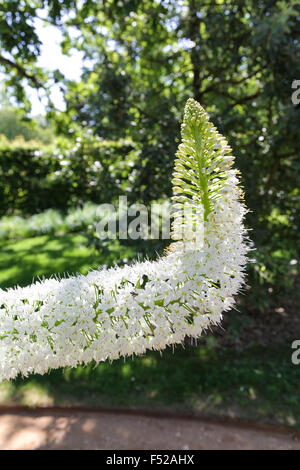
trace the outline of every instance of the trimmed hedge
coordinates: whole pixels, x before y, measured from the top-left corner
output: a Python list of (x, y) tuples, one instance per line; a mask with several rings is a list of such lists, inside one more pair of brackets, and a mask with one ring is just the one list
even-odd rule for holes
[[(54, 208), (63, 210), (90, 201), (97, 203), (111, 201), (134, 185), (134, 168), (137, 153), (132, 142), (125, 140), (115, 142), (93, 138), (78, 140), (75, 145), (63, 148), (55, 148), (51, 146), (43, 146), (39, 143), (20, 139), (10, 142), (3, 138), (0, 141), (0, 216), (10, 214), (20, 213), (25, 214), (35, 214), (50, 208)], [(133, 176), (128, 179), (130, 172)]]

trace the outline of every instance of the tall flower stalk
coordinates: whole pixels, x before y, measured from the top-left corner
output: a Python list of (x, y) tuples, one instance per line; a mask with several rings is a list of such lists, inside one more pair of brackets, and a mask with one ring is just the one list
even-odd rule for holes
[(234, 305), (234, 297), (243, 285), (248, 246), (243, 221), (246, 209), (242, 202), (237, 170), (232, 168), (234, 159), (226, 141), (209, 121), (207, 113), (195, 100), (189, 99), (186, 105), (182, 129), (182, 141), (176, 155), (173, 178), (173, 203), (174, 215), (172, 236), (174, 241), (165, 255), (154, 262), (146, 261), (122, 268), (100, 269), (83, 276), (45, 280), (24, 288), (17, 287), (0, 291), (0, 380), (12, 379), (20, 373), (25, 376), (33, 372), (43, 374), (53, 367), (72, 366), (93, 361), (98, 362), (144, 352), (149, 349), (162, 349), (171, 344), (181, 343), (186, 335), (197, 338), (209, 325), (219, 323), (223, 313)]

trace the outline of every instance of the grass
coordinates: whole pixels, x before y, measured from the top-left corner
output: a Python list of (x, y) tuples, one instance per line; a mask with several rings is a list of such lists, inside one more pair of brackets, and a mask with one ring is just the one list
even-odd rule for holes
[(67, 404), (104, 407), (134, 408), (231, 416), (274, 423), (278, 423), (300, 427), (299, 383), (300, 377), (300, 368), (291, 364), (289, 348), (283, 348), (267, 351), (259, 346), (235, 355), (232, 351), (212, 347), (206, 341), (200, 347), (183, 349), (179, 345), (173, 353), (169, 348), (160, 355), (158, 352), (151, 352), (142, 357), (129, 358), (125, 361), (121, 359), (112, 363), (91, 364), (85, 367), (69, 368), (53, 370), (46, 376), (33, 375), (25, 379), (19, 378), (9, 383), (0, 384), (0, 404), (21, 404), (31, 406), (50, 404)]
[(53, 274), (64, 275), (66, 272), (70, 274), (79, 272), (85, 274), (90, 268), (95, 268), (101, 264), (112, 264), (114, 260), (120, 261), (124, 258), (129, 258), (133, 256), (133, 250), (125, 247), (121, 247), (116, 243), (110, 244), (110, 250), (105, 252), (105, 258), (88, 245), (88, 240), (83, 234), (70, 234), (59, 236), (47, 235), (13, 241), (0, 241), (1, 262), (0, 277), (0, 288), (4, 288), (11, 287), (17, 284), (23, 286), (28, 284), (38, 277), (49, 277)]
[[(23, 404), (30, 406), (45, 404), (79, 404), (89, 406), (112, 407), (135, 407), (154, 410), (167, 410), (219, 415), (227, 415), (300, 426), (300, 403), (299, 398), (300, 367), (291, 363), (291, 349), (289, 344), (274, 348), (257, 346), (239, 353), (221, 347), (209, 337), (202, 339), (198, 347), (176, 347), (175, 353), (169, 348), (161, 354), (154, 352), (150, 352), (144, 356), (109, 362), (74, 369), (66, 368), (52, 371), (44, 376), (33, 375), (25, 379), (19, 378), (13, 381), (0, 384), (0, 405)], [(77, 272), (85, 273), (89, 268), (105, 263), (110, 265), (115, 259), (131, 258), (134, 253), (133, 248), (120, 247), (116, 241), (109, 245), (110, 249), (101, 255), (97, 254), (88, 246), (86, 236), (79, 234), (71, 234), (58, 237), (48, 235), (11, 242), (0, 242), (1, 258), (0, 287), (5, 288), (15, 284), (26, 285), (36, 276), (49, 277), (52, 273)]]

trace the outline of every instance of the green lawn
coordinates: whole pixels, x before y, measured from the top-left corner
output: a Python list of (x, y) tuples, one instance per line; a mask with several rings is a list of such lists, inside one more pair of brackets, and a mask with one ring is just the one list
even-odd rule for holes
[(178, 346), (174, 353), (169, 349), (160, 354), (156, 352), (149, 352), (146, 356), (123, 359), (111, 363), (107, 362), (74, 369), (67, 368), (52, 371), (46, 376), (33, 375), (26, 379), (19, 379), (0, 385), (0, 404), (21, 404), (30, 406), (50, 404), (69, 404), (105, 407), (132, 407), (144, 409), (219, 415), (261, 420), (273, 423), (280, 423), (300, 427), (300, 405), (299, 396), (300, 368), (290, 364), (290, 350), (284, 347), (274, 350), (268, 350), (258, 347), (250, 349), (238, 354), (219, 348), (214, 348), (204, 342), (196, 348), (183, 348)]
[(0, 288), (12, 287), (17, 284), (23, 286), (32, 282), (33, 278), (42, 277), (47, 277), (56, 273), (62, 275), (65, 273), (86, 273), (90, 268), (95, 268), (101, 264), (112, 264), (113, 260), (119, 261), (123, 259), (132, 257), (134, 251), (124, 247), (120, 247), (116, 242), (110, 243), (110, 250), (105, 250), (105, 257), (100, 255), (92, 248), (88, 246), (88, 240), (84, 235), (78, 234), (70, 234), (61, 236), (47, 235), (13, 241), (0, 241)]
[[(75, 369), (67, 368), (53, 371), (46, 376), (37, 376), (33, 375), (26, 379), (19, 378), (9, 383), (5, 382), (0, 385), (0, 405), (17, 403), (30, 405), (47, 404), (84, 404), (88, 406), (133, 407), (152, 409), (162, 409), (209, 414), (229, 415), (300, 426), (300, 402), (299, 397), (300, 367), (292, 365), (290, 344), (274, 348), (264, 348), (260, 346), (237, 353), (221, 347), (209, 338), (202, 339), (198, 347), (176, 347), (174, 353), (170, 348), (161, 354), (152, 351), (144, 356), (118, 360), (112, 363), (106, 362), (97, 366), (93, 364)], [(117, 242), (110, 245), (110, 251), (102, 255), (98, 255), (88, 248), (86, 239), (83, 235), (73, 234), (59, 237), (44, 236), (12, 242), (5, 242), (0, 245), (1, 259), (0, 281), (2, 289), (17, 283), (24, 285), (31, 281), (33, 277), (68, 272), (85, 272), (91, 267), (101, 263), (111, 264), (114, 259), (131, 258), (134, 250), (118, 246)]]

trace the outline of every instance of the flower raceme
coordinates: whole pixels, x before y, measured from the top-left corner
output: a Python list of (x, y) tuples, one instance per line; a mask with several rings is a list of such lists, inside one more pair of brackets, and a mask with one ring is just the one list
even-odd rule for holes
[[(239, 291), (244, 281), (244, 272), (249, 246), (242, 220), (247, 210), (241, 200), (242, 193), (239, 187), (238, 171), (232, 168), (234, 159), (226, 141), (209, 121), (207, 113), (195, 100), (189, 99), (186, 105), (182, 129), (182, 142), (179, 146), (176, 156), (172, 183), (174, 195), (172, 201), (174, 212), (172, 235), (174, 241), (164, 256), (154, 262), (146, 261), (123, 267), (94, 270), (83, 276), (44, 280), (23, 288), (17, 287), (0, 291), (0, 380), (12, 379), (20, 373), (25, 376), (32, 372), (43, 374), (52, 368), (104, 361), (134, 354), (142, 354), (149, 349), (160, 350), (171, 344), (182, 342), (186, 335), (197, 338), (209, 325), (221, 322), (222, 312), (234, 306), (234, 297)], [(186, 205), (190, 205), (191, 211), (182, 210)]]

